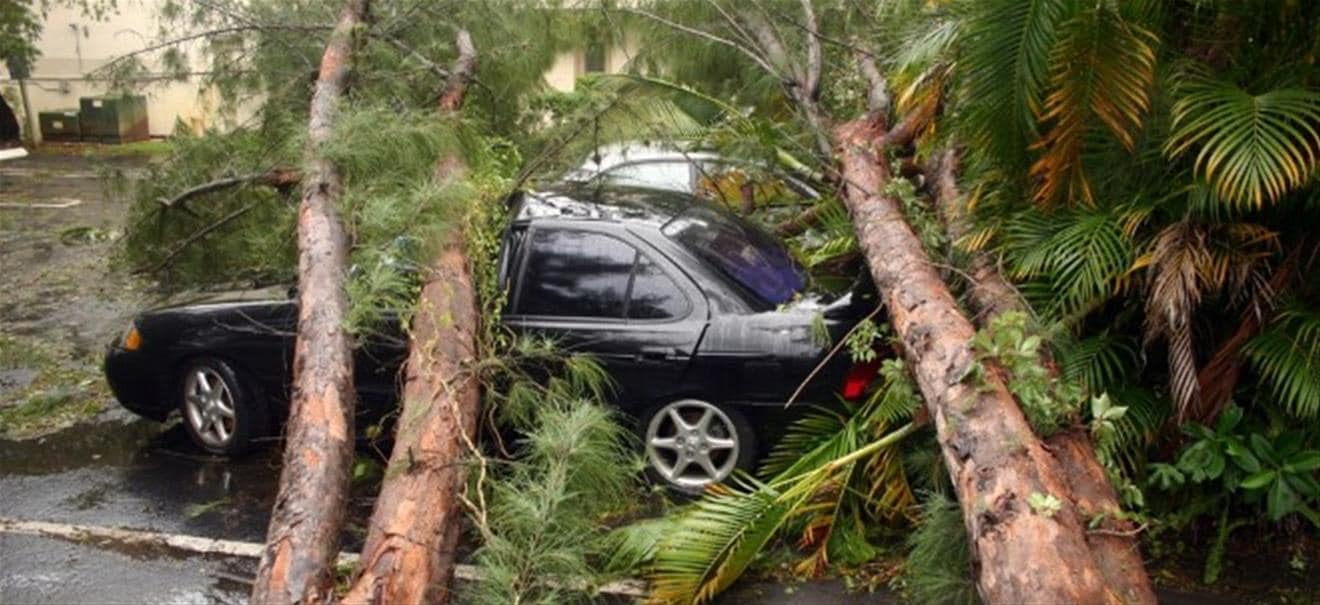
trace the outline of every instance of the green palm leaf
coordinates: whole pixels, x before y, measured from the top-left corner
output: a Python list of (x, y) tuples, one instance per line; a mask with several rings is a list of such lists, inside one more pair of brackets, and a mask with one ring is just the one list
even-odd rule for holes
[(1051, 318), (1064, 317), (1108, 298), (1115, 293), (1121, 279), (1133, 264), (1135, 255), (1133, 244), (1110, 209), (1065, 211), (1048, 214), (1034, 212), (1023, 213), (1011, 219), (1005, 230), (1005, 255), (1011, 275), (1017, 279), (1029, 279), (1038, 282), (1034, 288), (1030, 282), (1024, 288), (1024, 292), (1038, 309)]
[(1232, 84), (1212, 79), (1197, 70), (1183, 79), (1179, 88), (1180, 95), (1173, 108), (1173, 129), (1164, 151), (1170, 158), (1199, 147), (1195, 160), (1196, 169), (1227, 201), (1251, 208), (1259, 208), (1308, 182), (1317, 167), (1317, 153), (1320, 143), (1320, 90), (1296, 88), (1282, 88), (1254, 95)]
[(754, 560), (763, 547), (770, 541), (789, 516), (792, 508), (780, 498), (781, 494), (769, 485), (747, 478), (744, 486), (712, 490), (681, 517), (675, 530), (657, 546), (653, 573), (651, 601), (663, 603), (705, 603), (731, 585)]
[(1044, 151), (1031, 168), (1031, 175), (1038, 180), (1036, 202), (1048, 205), (1061, 199), (1093, 205), (1093, 195), (1082, 166), (1083, 141), (1098, 120), (1129, 152), (1135, 148), (1135, 137), (1150, 106), (1149, 96), (1155, 68), (1154, 35), (1139, 26), (1126, 21), (1114, 10), (1099, 2), (1094, 9), (1085, 11), (1061, 26), (1058, 43), (1050, 56), (1052, 90), (1045, 101), (1044, 122), (1051, 124), (1050, 130), (1033, 146)]
[(968, 104), (963, 115), (969, 150), (977, 150), (996, 163), (1023, 161), (1022, 171), (1011, 165), (1009, 173), (1019, 173), (1026, 169), (1023, 151), (1036, 139), (1036, 116), (1043, 106), (1042, 101), (1049, 74), (1049, 56), (1056, 39), (1057, 29), (1067, 16), (1069, 0), (980, 0), (966, 5), (968, 11), (961, 39), (959, 67), (965, 82), (964, 97), (975, 101)]
[(1295, 303), (1282, 310), (1273, 324), (1250, 341), (1244, 350), (1251, 365), (1258, 371), (1280, 405), (1300, 419), (1314, 421), (1320, 413), (1320, 312)]

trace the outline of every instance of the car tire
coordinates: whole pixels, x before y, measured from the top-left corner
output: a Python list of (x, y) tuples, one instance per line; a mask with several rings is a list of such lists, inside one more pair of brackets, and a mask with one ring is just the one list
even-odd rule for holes
[(249, 451), (257, 445), (257, 441), (268, 434), (270, 416), (259, 389), (242, 371), (224, 360), (213, 358), (198, 358), (184, 364), (176, 382), (176, 391), (184, 427), (193, 443), (210, 454), (232, 456)]
[(758, 451), (756, 434), (743, 414), (731, 406), (716, 404), (698, 399), (682, 399), (653, 407), (645, 414), (639, 426), (648, 477), (654, 482), (679, 493), (690, 495), (701, 493), (708, 485), (726, 481), (736, 470), (751, 471)]

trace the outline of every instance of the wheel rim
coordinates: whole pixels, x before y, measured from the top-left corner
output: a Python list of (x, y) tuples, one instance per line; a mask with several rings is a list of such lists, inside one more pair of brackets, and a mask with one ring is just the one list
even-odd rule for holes
[(185, 416), (194, 432), (205, 445), (213, 447), (225, 447), (232, 441), (236, 423), (236, 417), (232, 394), (224, 379), (213, 369), (206, 367), (192, 369), (186, 379), (184, 388)]
[(693, 490), (725, 480), (736, 467), (739, 451), (737, 433), (733, 423), (723, 411), (709, 403), (696, 400), (683, 400), (666, 405), (653, 415), (648, 425), (646, 440), (646, 449), (649, 461), (655, 471), (667, 481), (683, 489)]

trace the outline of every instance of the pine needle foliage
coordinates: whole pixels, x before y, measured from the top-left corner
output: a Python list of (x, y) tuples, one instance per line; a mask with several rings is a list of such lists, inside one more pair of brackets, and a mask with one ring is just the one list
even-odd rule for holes
[(976, 605), (979, 601), (972, 576), (971, 553), (967, 535), (958, 503), (938, 493), (929, 493), (922, 505), (921, 522), (907, 540), (910, 548), (901, 578), (904, 595), (917, 603), (936, 605)]

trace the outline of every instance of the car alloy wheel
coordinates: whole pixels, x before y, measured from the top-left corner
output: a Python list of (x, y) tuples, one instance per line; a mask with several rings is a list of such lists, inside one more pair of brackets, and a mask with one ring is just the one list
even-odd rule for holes
[(185, 378), (184, 391), (184, 414), (195, 435), (207, 446), (218, 449), (228, 448), (233, 439), (237, 424), (236, 411), (233, 394), (223, 377), (211, 367), (197, 366), (192, 369)]
[(729, 477), (738, 464), (740, 451), (738, 432), (732, 419), (717, 406), (700, 400), (688, 399), (674, 402), (664, 406), (651, 416), (645, 438), (645, 447), (648, 460), (653, 470), (663, 479), (681, 490), (692, 492), (698, 491), (707, 485), (720, 482)]

